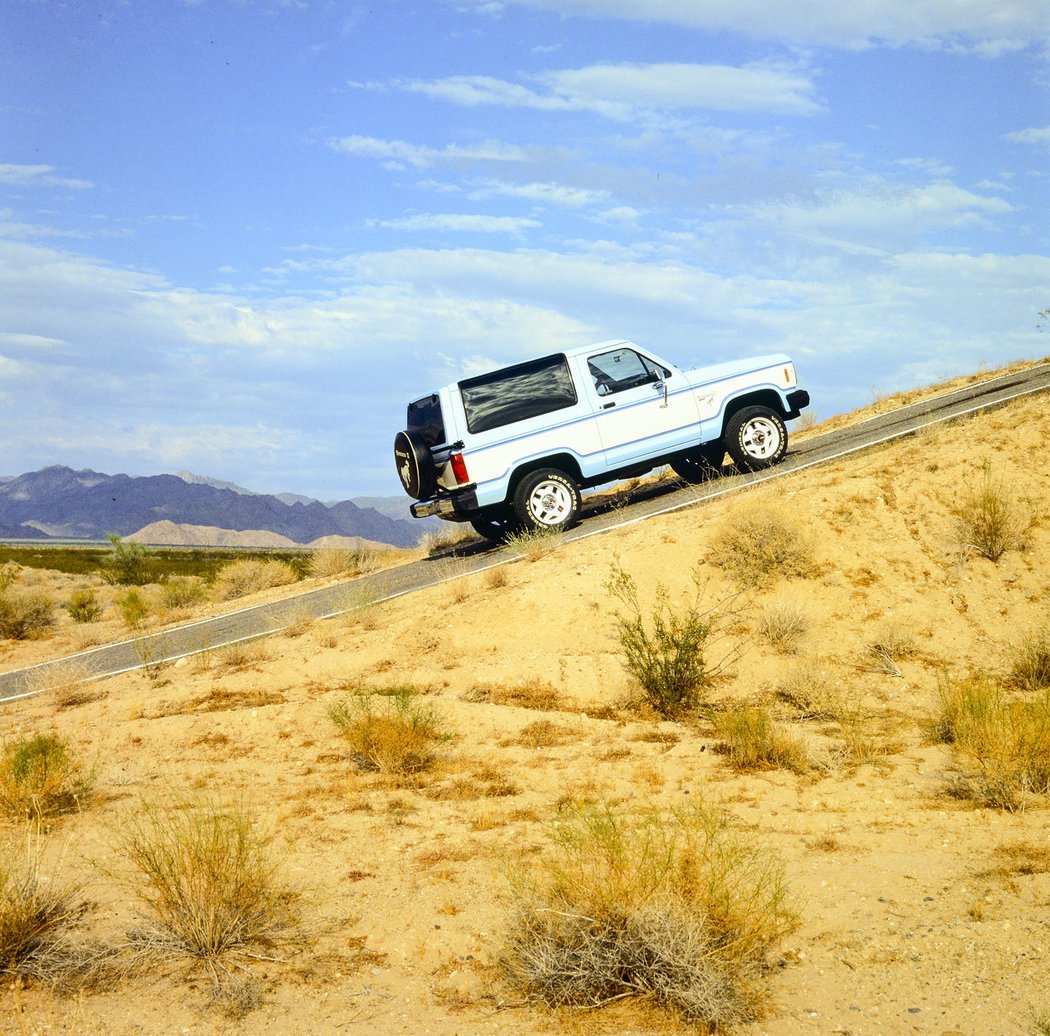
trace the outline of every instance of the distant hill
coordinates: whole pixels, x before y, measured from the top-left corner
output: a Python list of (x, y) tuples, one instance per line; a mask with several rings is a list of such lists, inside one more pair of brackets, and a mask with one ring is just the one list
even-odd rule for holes
[(295, 498), (290, 503), (273, 495), (254, 493), (239, 486), (185, 473), (138, 477), (53, 466), (13, 477), (0, 478), (0, 538), (54, 538), (100, 540), (110, 533), (126, 536), (161, 521), (242, 532), (251, 530), (278, 534), (299, 545), (330, 536), (354, 537), (404, 547), (415, 545), (422, 530), (412, 518), (397, 519), (347, 500), (329, 505)]

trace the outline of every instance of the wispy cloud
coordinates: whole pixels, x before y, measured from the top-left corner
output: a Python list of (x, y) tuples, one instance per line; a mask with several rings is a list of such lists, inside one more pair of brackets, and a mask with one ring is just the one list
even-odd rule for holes
[(86, 180), (55, 176), (55, 167), (48, 165), (34, 165), (0, 164), (0, 184), (18, 187), (29, 187), (42, 185), (84, 190), (93, 188), (95, 184)]
[(442, 148), (414, 144), (399, 140), (388, 140), (367, 136), (353, 135), (328, 139), (327, 146), (334, 151), (356, 157), (377, 159), (394, 168), (425, 168), (437, 165), (471, 162), (519, 162), (524, 160), (524, 152), (518, 147), (495, 141), (486, 141), (468, 145), (450, 144)]
[(531, 218), (504, 216), (492, 216), (480, 214), (419, 214), (392, 220), (369, 220), (367, 225), (402, 231), (435, 231), (519, 235), (526, 230), (542, 226), (539, 221)]
[(569, 112), (586, 111), (619, 121), (636, 121), (651, 113), (708, 110), (731, 112), (762, 112), (791, 115), (811, 115), (822, 109), (813, 96), (815, 88), (812, 79), (802, 71), (777, 65), (752, 64), (738, 67), (723, 64), (653, 63), (598, 64), (574, 69), (557, 70), (527, 77), (526, 84), (485, 76), (454, 76), (433, 80), (405, 80), (394, 83), (403, 89), (464, 106), (489, 105)]
[[(918, 0), (909, 4), (894, 0), (869, 0), (863, 3), (844, 3), (840, 0), (810, 0), (806, 3), (771, 3), (767, 0), (506, 0), (522, 6), (551, 10), (564, 17), (572, 15), (667, 23), (695, 29), (737, 32), (753, 38), (824, 44), (854, 49), (879, 44), (967, 50), (994, 57), (1050, 38), (1050, 14), (1044, 0), (1000, 0), (994, 4), (977, 0)], [(491, 5), (474, 0), (479, 11)]]
[(1006, 139), (1016, 143), (1021, 143), (1043, 148), (1050, 148), (1050, 126), (1038, 128), (1030, 128), (1006, 134)]

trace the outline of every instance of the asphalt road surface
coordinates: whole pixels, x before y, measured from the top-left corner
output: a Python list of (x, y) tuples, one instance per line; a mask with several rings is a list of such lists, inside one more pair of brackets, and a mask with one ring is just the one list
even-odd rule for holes
[[(75, 667), (87, 679), (96, 679), (175, 660), (189, 655), (278, 632), (306, 615), (321, 619), (344, 614), (369, 603), (375, 603), (516, 560), (514, 549), (480, 543), (464, 549), (366, 575), (269, 604), (258, 605), (94, 649), (25, 669), (0, 674), (0, 702), (11, 702), (35, 694), (50, 669)], [(704, 501), (912, 434), (923, 427), (1003, 405), (1011, 399), (1050, 390), (1050, 362), (1026, 370), (994, 377), (793, 445), (784, 461), (773, 470), (745, 475), (727, 474), (695, 487), (670, 478), (656, 486), (644, 487), (612, 507), (606, 502), (584, 502), (581, 523), (565, 535), (568, 540), (584, 538), (682, 508), (701, 506)]]

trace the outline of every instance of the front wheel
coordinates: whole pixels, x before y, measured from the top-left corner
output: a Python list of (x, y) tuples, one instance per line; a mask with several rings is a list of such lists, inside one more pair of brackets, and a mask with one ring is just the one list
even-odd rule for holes
[(540, 469), (524, 476), (519, 483), (514, 494), (514, 514), (525, 529), (544, 529), (563, 530), (571, 526), (577, 518), (580, 507), (580, 497), (579, 490), (574, 480), (563, 472), (556, 469)]
[(779, 414), (767, 407), (755, 406), (742, 408), (734, 414), (727, 423), (724, 437), (726, 448), (734, 464), (742, 471), (758, 471), (772, 466), (780, 462), (786, 454), (788, 437), (785, 425)]

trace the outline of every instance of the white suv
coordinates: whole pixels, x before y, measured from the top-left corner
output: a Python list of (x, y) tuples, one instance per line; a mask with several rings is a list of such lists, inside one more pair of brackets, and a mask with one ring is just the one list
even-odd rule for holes
[(785, 355), (772, 355), (684, 370), (627, 341), (611, 341), (542, 357), (450, 384), (408, 405), (407, 428), (394, 438), (395, 463), (415, 517), (437, 516), (450, 521), (468, 521), (480, 534), (497, 540), (516, 528), (569, 527), (578, 516), (581, 489), (640, 474), (667, 463), (681, 478), (697, 483), (721, 468), (726, 452), (738, 469), (752, 471), (780, 462), (788, 448), (785, 424), (809, 404), (809, 393), (798, 388), (793, 362)]

